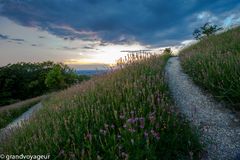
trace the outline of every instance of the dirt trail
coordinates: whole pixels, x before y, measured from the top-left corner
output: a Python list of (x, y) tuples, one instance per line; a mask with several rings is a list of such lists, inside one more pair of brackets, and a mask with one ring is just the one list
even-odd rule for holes
[(12, 133), (10, 132), (14, 132), (14, 131), (17, 127), (21, 127), (22, 123), (23, 123), (28, 120), (29, 120), (31, 116), (41, 108), (42, 108), (42, 103), (40, 102), (38, 103), (32, 107), (27, 111), (24, 113), (19, 117), (9, 124), (4, 128), (0, 130), (0, 142), (4, 140), (7, 136), (10, 136), (8, 135)]
[(171, 57), (168, 62), (165, 69), (166, 74), (165, 76), (167, 80), (171, 93), (176, 105), (179, 109), (191, 122), (191, 123), (199, 128), (201, 133), (201, 139), (207, 146), (206, 151), (208, 152), (205, 159), (210, 159), (227, 160), (229, 159), (240, 160), (240, 123), (239, 119), (235, 116), (233, 112), (226, 108), (221, 104), (216, 102), (214, 99), (207, 95), (197, 86), (193, 83), (190, 79), (182, 70), (179, 59), (178, 57)]

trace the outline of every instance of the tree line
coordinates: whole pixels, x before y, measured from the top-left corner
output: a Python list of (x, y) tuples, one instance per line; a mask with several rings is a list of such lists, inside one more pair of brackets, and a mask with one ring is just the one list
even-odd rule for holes
[(68, 66), (61, 63), (56, 63), (49, 61), (48, 62), (36, 63), (24, 63), (24, 62), (13, 64), (9, 64), (0, 68), (0, 106), (6, 105), (20, 101), (26, 99), (38, 96), (44, 94), (48, 92), (54, 91), (65, 88), (71, 85), (81, 82), (81, 81), (89, 79), (89, 76), (81, 75), (76, 74), (76, 72)]

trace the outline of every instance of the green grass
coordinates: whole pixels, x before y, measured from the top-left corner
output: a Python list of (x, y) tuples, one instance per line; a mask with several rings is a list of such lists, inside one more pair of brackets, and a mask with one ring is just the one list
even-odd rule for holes
[(195, 44), (181, 51), (180, 54), (181, 63), (185, 72), (191, 76), (194, 82), (195, 82), (213, 94), (217, 99), (225, 101), (236, 109), (240, 111), (240, 27), (237, 27), (226, 32), (206, 38)]
[(32, 101), (26, 104), (24, 104), (18, 107), (14, 108), (7, 109), (1, 110), (0, 111), (0, 129), (5, 127), (15, 119), (17, 118), (25, 112), (31, 107), (39, 102), (39, 100), (34, 100), (36, 101)]
[(202, 146), (199, 142), (198, 135), (192, 130), (187, 121), (177, 114), (169, 97), (168, 88), (163, 79), (163, 68), (170, 55), (166, 54), (161, 56), (152, 56), (147, 58), (131, 56), (122, 69), (121, 68), (108, 74), (96, 77), (77, 86), (72, 87), (59, 93), (44, 103), (44, 107), (29, 124), (17, 131), (12, 136), (6, 143), (0, 145), (4, 154), (45, 154), (50, 153), (52, 159), (138, 159), (199, 159)]

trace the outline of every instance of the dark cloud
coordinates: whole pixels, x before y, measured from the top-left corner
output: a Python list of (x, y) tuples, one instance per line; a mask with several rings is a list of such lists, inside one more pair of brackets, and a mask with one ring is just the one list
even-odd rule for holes
[(7, 40), (9, 38), (7, 37), (9, 36), (5, 35), (0, 34), (0, 40)]
[(21, 43), (26, 41), (24, 39), (14, 38), (9, 37), (11, 36), (5, 35), (0, 34), (0, 40), (7, 40), (9, 42), (16, 42), (18, 44), (23, 44)]
[(65, 37), (62, 39), (67, 40), (71, 40), (71, 41), (75, 40), (75, 37)]
[(63, 49), (68, 50), (77, 50), (79, 48), (77, 47), (72, 47), (64, 46)]
[(39, 39), (45, 39), (47, 37), (43, 36), (38, 36)]
[(130, 44), (136, 41), (145, 44), (149, 44), (153, 46), (177, 44), (181, 41), (185, 39), (191, 38), (192, 30), (205, 22), (210, 20), (220, 25), (224, 19), (232, 14), (239, 14), (240, 8), (240, 0), (217, 0), (213, 1), (205, 0), (174, 0), (170, 1), (160, 0), (106, 0), (102, 1), (94, 0), (12, 0), (2, 0), (0, 3), (2, 7), (0, 14), (9, 18), (22, 25), (27, 26), (36, 27), (50, 32), (67, 40), (73, 40), (78, 39), (94, 41), (97, 40), (103, 41), (109, 43), (126, 44)]
[(24, 39), (14, 38), (9, 40), (20, 42), (24, 42), (25, 40)]
[(90, 46), (84, 46), (83, 49), (96, 49), (94, 47)]

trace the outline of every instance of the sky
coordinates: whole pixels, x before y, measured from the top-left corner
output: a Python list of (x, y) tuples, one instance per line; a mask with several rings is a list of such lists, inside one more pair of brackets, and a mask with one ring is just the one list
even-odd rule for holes
[(127, 50), (135, 50), (150, 49), (156, 52), (165, 47), (169, 47), (180, 48), (193, 40), (192, 33), (194, 29), (199, 27), (208, 22), (227, 28), (231, 26), (240, 24), (240, 0), (216, 0), (212, 1), (206, 0), (111, 0), (0, 0), (0, 67), (9, 63), (23, 62), (40, 62), (48, 60), (58, 62), (62, 62), (75, 68), (84, 69), (90, 69), (103, 68), (111, 64), (114, 64), (117, 59), (126, 55), (128, 53), (120, 51)]

